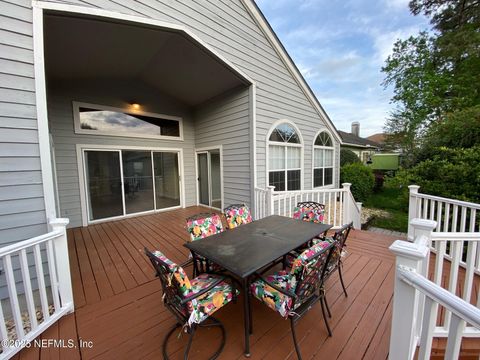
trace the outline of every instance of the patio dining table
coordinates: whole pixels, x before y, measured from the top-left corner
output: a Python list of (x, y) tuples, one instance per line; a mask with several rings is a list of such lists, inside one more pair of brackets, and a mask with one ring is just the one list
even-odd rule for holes
[(237, 277), (242, 283), (244, 298), (244, 318), (245, 348), (244, 353), (246, 357), (250, 356), (249, 336), (251, 331), (251, 314), (249, 296), (249, 280), (251, 275), (292, 251), (313, 238), (329, 230), (333, 226), (326, 224), (318, 224), (276, 215), (272, 215), (245, 225), (199, 240), (187, 243), (184, 246), (191, 250), (195, 256), (200, 255), (224, 268)]

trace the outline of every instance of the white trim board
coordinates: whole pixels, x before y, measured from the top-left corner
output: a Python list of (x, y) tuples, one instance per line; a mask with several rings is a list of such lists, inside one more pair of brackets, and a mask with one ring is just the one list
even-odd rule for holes
[(317, 111), (321, 118), (325, 120), (327, 127), (331, 130), (338, 142), (342, 143), (342, 140), (333, 123), (321, 105), (319, 101), (300, 72), (273, 30), (259, 9), (254, 0), (240, 0), (246, 9), (263, 32), (279, 56), (310, 102)]

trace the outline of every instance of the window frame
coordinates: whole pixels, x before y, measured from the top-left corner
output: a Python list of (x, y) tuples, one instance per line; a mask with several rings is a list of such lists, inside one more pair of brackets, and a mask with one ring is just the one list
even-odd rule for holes
[[(147, 112), (125, 108), (121, 108), (95, 104), (75, 101), (72, 102), (74, 123), (74, 130), (75, 134), (122, 137), (133, 138), (155, 139), (170, 140), (183, 141), (183, 120), (181, 117), (163, 114)], [(124, 134), (113, 132), (85, 129), (81, 129), (80, 116), (80, 108), (82, 107), (96, 109), (100, 111), (107, 111), (118, 112), (131, 115), (139, 115), (162, 119), (177, 121), (179, 124), (179, 136), (158, 135), (138, 134)]]
[[(269, 179), (270, 172), (278, 172), (283, 171), (285, 175), (285, 190), (273, 190), (277, 193), (281, 193), (291, 191), (300, 191), (304, 189), (304, 143), (302, 135), (299, 129), (294, 122), (284, 119), (275, 122), (271, 127), (267, 134), (266, 139), (266, 182), (265, 180), (266, 186), (270, 186)], [(298, 136), (300, 143), (292, 143), (272, 141), (269, 140), (271, 135), (276, 128), (282, 124), (286, 124), (292, 127), (296, 132)], [(285, 161), (283, 169), (273, 170), (270, 171), (269, 166), (270, 166), (269, 159), (270, 149), (270, 145), (279, 146), (283, 147), (285, 152)], [(287, 147), (293, 147), (300, 148), (300, 168), (287, 168)], [(300, 170), (300, 189), (296, 190), (288, 190), (287, 184), (288, 178), (288, 170)]]
[[(312, 146), (312, 189), (320, 189), (335, 188), (335, 182), (336, 178), (335, 173), (335, 158), (336, 152), (334, 139), (330, 131), (326, 129), (322, 129), (317, 132), (313, 139)], [(328, 185), (319, 186), (315, 186), (315, 169), (323, 169), (323, 179), (325, 179), (325, 169), (331, 167), (315, 167), (315, 149), (326, 150), (332, 150), (332, 183)], [(329, 136), (332, 143), (331, 147), (327, 146), (323, 146), (315, 145), (316, 140), (323, 131)]]

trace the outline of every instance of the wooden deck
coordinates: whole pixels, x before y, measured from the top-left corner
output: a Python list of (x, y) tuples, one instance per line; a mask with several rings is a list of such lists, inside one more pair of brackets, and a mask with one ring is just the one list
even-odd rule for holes
[[(76, 312), (63, 318), (41, 335), (41, 339), (74, 339), (76, 348), (50, 346), (41, 348), (33, 346), (18, 353), (16, 359), (161, 359), (161, 346), (165, 333), (174, 323), (173, 317), (162, 305), (160, 282), (154, 276), (153, 269), (141, 250), (146, 246), (151, 249), (160, 249), (175, 262), (183, 262), (189, 254), (182, 245), (188, 237), (183, 227), (185, 217), (206, 209), (197, 207), (190, 208), (68, 230), (71, 269)], [(303, 357), (307, 359), (386, 359), (388, 355), (394, 272), (394, 259), (387, 249), (395, 238), (363, 231), (353, 231), (348, 240), (348, 255), (344, 263), (344, 275), (349, 296), (344, 297), (337, 275), (328, 280), (327, 295), (333, 316), (330, 320), (334, 337), (328, 338), (319, 306), (310, 309), (310, 317), (304, 317), (297, 326)], [(254, 333), (251, 338), (252, 359), (296, 359), (289, 323), (256, 300), (252, 300)], [(216, 314), (227, 330), (227, 341), (221, 359), (243, 359), (243, 300), (241, 296), (237, 304), (230, 304)], [(218, 344), (219, 334), (214, 330), (205, 329), (196, 335), (191, 354), (191, 359), (203, 359), (208, 356), (214, 344)], [(173, 336), (169, 349), (173, 358), (181, 358), (186, 335), (177, 339)]]

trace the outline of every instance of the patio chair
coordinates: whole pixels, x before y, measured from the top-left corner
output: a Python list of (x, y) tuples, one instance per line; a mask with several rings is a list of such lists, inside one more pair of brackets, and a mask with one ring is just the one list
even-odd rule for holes
[[(298, 202), (294, 209), (293, 216), (294, 219), (302, 220), (308, 222), (319, 223), (323, 223), (324, 221), (325, 205), (316, 202), (310, 201), (304, 202)], [(295, 258), (299, 253), (300, 253), (312, 245), (313, 245), (313, 241), (311, 241), (305, 244), (294, 250), (293, 254)], [(322, 238), (322, 239), (326, 236), (326, 232), (318, 235), (318, 238)]]
[(232, 229), (245, 224), (249, 223), (253, 221), (250, 210), (247, 205), (243, 204), (234, 204), (227, 207), (223, 210), (226, 220), (228, 228)]
[[(347, 298), (348, 296), (344, 283), (342, 274), (343, 260), (345, 256), (346, 252), (346, 241), (350, 232), (353, 227), (353, 222), (343, 225), (340, 229), (336, 231), (332, 237), (326, 237), (325, 240), (335, 244), (335, 249), (332, 254), (332, 259), (334, 260), (328, 268), (326, 274), (327, 278), (338, 269), (340, 281), (345, 295)], [(318, 242), (322, 240), (319, 239), (315, 239), (314, 242)], [(327, 309), (330, 316), (330, 311), (327, 303)]]
[[(186, 227), (187, 231), (190, 235), (190, 241), (194, 241), (223, 232), (224, 229), (220, 214), (214, 213), (201, 213), (188, 217), (186, 220)], [(210, 271), (218, 271), (222, 269), (216, 264), (211, 264), (204, 258), (198, 255), (192, 254), (194, 261), (194, 270), (193, 277), (200, 273)]]
[(198, 327), (220, 327), (222, 334), (222, 343), (210, 359), (216, 359), (220, 354), (225, 344), (225, 330), (221, 322), (211, 316), (212, 314), (233, 300), (235, 301), (239, 291), (232, 284), (226, 283), (226, 277), (212, 274), (202, 274), (190, 280), (182, 267), (171, 261), (159, 251), (151, 252), (145, 248), (145, 253), (152, 264), (161, 283), (163, 293), (162, 298), (166, 307), (174, 316), (176, 320), (175, 326), (167, 333), (162, 344), (163, 359), (168, 359), (167, 344), (170, 337), (176, 329), (184, 327), (186, 332), (190, 335), (184, 354), (184, 359), (187, 359), (195, 333)]
[(272, 309), (278, 312), (282, 317), (290, 319), (291, 331), (297, 355), (301, 360), (301, 354), (295, 331), (295, 323), (318, 301), (320, 301), (323, 316), (329, 336), (333, 336), (325, 314), (324, 295), (324, 280), (327, 268), (330, 264), (331, 255), (335, 244), (324, 241), (316, 244), (306, 250), (296, 258), (290, 271), (283, 270), (267, 276), (257, 274), (260, 278), (251, 284), (250, 291), (252, 295)]

